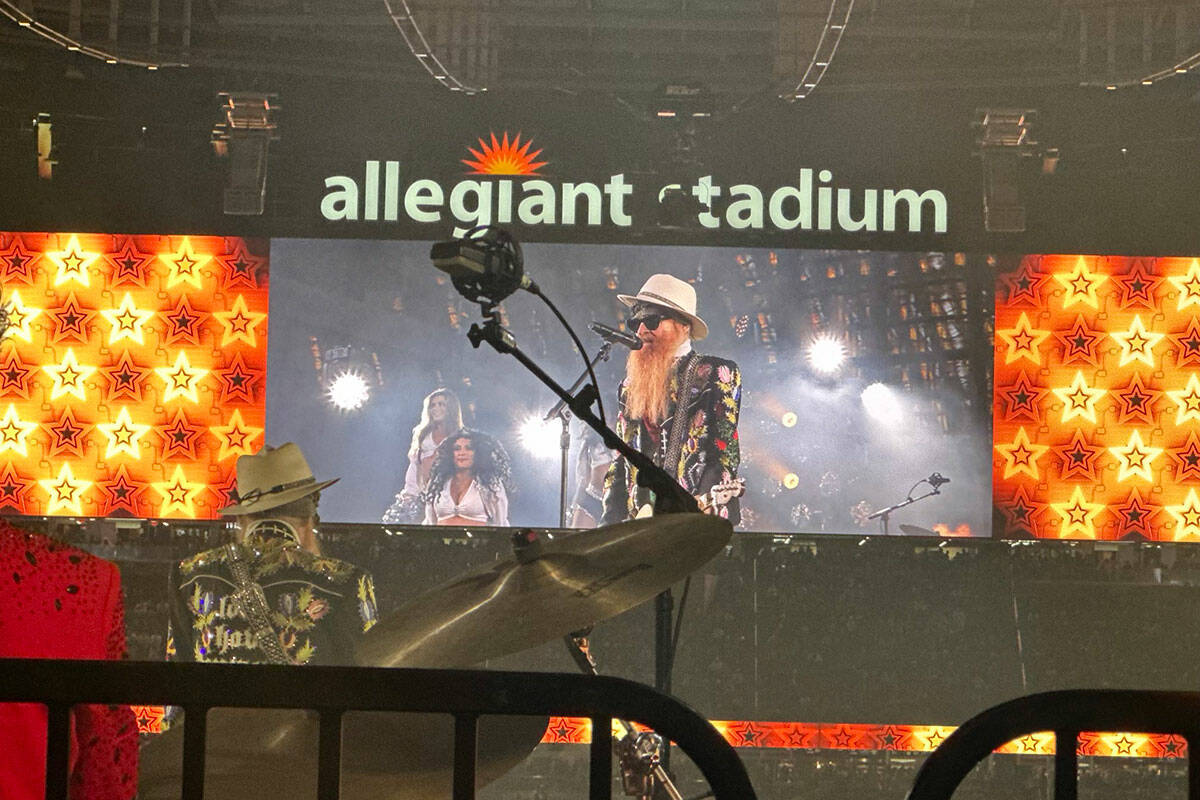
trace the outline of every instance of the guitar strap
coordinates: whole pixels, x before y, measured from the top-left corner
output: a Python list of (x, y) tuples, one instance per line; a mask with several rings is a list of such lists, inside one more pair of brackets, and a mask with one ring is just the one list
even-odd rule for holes
[(238, 589), (230, 596), (234, 604), (250, 623), (255, 635), (256, 645), (267, 657), (270, 663), (279, 664), (291, 664), (295, 663), (284, 651), (277, 632), (271, 625), (269, 608), (261, 585), (250, 579), (249, 571), (240, 546), (236, 543), (229, 543), (227, 547), (231, 569)]
[(695, 380), (699, 359), (697, 353), (693, 352), (688, 355), (688, 362), (685, 368), (684, 378), (677, 395), (674, 414), (666, 446), (664, 459), (661, 465), (679, 482), (679, 462), (690, 416), (688, 406)]

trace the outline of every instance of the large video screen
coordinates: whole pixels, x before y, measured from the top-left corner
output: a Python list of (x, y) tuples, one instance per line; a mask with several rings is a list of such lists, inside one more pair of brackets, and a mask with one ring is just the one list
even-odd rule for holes
[[(594, 321), (620, 328), (632, 313), (617, 295), (636, 295), (651, 274), (667, 273), (691, 284), (709, 334), (695, 349), (736, 363), (741, 385), (736, 441), (715, 443), (737, 448), (747, 493), (740, 500), (742, 529), (877, 534), (899, 534), (990, 535), (992, 514), (991, 379), (994, 275), (1003, 266), (991, 257), (948, 253), (891, 253), (698, 247), (530, 244), (524, 247), (525, 267), (577, 330), (590, 358), (604, 343), (587, 328)], [(486, 467), (498, 464), (491, 441), (507, 455), (507, 521), (513, 525), (557, 525), (560, 516), (562, 421), (547, 417), (557, 399), (512, 357), (471, 345), (466, 334), (481, 315), (430, 262), (430, 242), (275, 239), (271, 246), (272, 280), (266, 435), (270, 443), (300, 443), (319, 479), (341, 478), (321, 496), (321, 514), (328, 521), (426, 520), (426, 502), (402, 504), (415, 428), (420, 428), (426, 397), (442, 388), (465, 426), (488, 435)], [(563, 385), (571, 385), (585, 365), (561, 324), (538, 298), (521, 292), (504, 301), (501, 312), (518, 345)], [(598, 460), (577, 421), (570, 426), (566, 504), (574, 505)], [(618, 344), (597, 369), (606, 415), (613, 422), (630, 352)]]

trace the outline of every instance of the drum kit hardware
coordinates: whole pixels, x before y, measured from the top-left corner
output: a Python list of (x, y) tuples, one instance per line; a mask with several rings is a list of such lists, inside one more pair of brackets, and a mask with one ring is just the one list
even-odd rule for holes
[[(570, 635), (648, 601), (716, 556), (733, 535), (730, 523), (716, 516), (691, 513), (665, 515), (574, 533), (544, 543), (525, 531), (518, 533), (514, 556), (466, 573), (414, 598), (371, 628), (354, 652), (359, 666), (388, 667), (465, 668)], [(318, 718), (315, 712), (218, 709), (208, 715), (205, 795), (229, 800), (294, 800), (315, 795)], [(351, 711), (343, 719), (341, 798), (345, 800), (427, 800), (450, 797), (452, 784), (453, 720), (449, 715)], [(540, 743), (548, 718), (484, 716), (479, 719), (477, 782), (481, 787), (516, 766)], [(626, 791), (639, 798), (655, 797), (655, 785), (673, 800), (680, 798), (662, 767), (663, 743), (627, 727), (627, 735), (614, 741)], [(146, 800), (179, 796), (183, 726), (177, 725), (146, 743), (141, 755), (139, 798)]]

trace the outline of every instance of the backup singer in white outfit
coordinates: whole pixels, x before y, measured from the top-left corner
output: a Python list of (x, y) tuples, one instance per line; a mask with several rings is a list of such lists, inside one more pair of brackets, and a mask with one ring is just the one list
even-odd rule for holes
[(496, 439), (476, 431), (463, 429), (444, 440), (435, 453), (428, 487), (422, 496), (426, 505), (425, 524), (479, 526), (505, 526), (509, 525), (507, 492), (510, 481), (510, 467), (507, 454)]

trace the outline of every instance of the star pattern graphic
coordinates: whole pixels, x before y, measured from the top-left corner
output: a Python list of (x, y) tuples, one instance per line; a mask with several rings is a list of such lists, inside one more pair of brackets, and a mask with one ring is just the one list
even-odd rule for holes
[(12, 508), (20, 511), (28, 507), (28, 492), (32, 485), (31, 480), (17, 473), (13, 463), (6, 463), (0, 474), (0, 508)]
[(110, 516), (121, 509), (133, 515), (138, 516), (143, 514), (141, 495), (145, 487), (138, 484), (131, 479), (125, 466), (120, 464), (110, 478), (96, 482), (97, 488), (103, 496), (101, 503), (101, 513), (106, 516)]
[(1195, 430), (1191, 430), (1186, 440), (1168, 451), (1169, 456), (1176, 465), (1175, 478), (1176, 482), (1183, 483), (1200, 481), (1200, 438)]
[(1190, 420), (1200, 421), (1200, 376), (1196, 373), (1191, 373), (1184, 388), (1179, 390), (1170, 390), (1165, 392), (1168, 398), (1176, 404), (1176, 411), (1175, 424), (1180, 427)]
[(194, 502), (198, 494), (206, 488), (205, 484), (189, 481), (184, 472), (182, 465), (176, 465), (170, 480), (150, 483), (150, 487), (159, 493), (162, 497), (162, 502), (159, 509), (158, 516), (163, 517), (169, 517), (176, 512), (186, 517), (195, 517)]
[(133, 422), (128, 407), (122, 406), (114, 423), (99, 423), (95, 426), (107, 439), (105, 454), (105, 459), (111, 459), (120, 454), (125, 454), (137, 459), (141, 458), (140, 445), (140, 437), (150, 430), (152, 426)]
[(146, 274), (154, 258), (141, 252), (129, 241), (121, 251), (108, 257), (112, 267), (110, 274), (112, 284), (116, 286), (131, 285), (141, 288), (146, 288), (147, 283)]
[(104, 374), (109, 384), (108, 400), (112, 402), (120, 400), (126, 400), (136, 403), (141, 403), (146, 374), (146, 370), (135, 362), (130, 352), (126, 350), (122, 354), (117, 363), (106, 369)]
[(1183, 504), (1165, 506), (1164, 511), (1174, 519), (1175, 523), (1174, 539), (1178, 541), (1200, 537), (1200, 496), (1198, 496), (1195, 488), (1189, 488)]
[(1040, 408), (1042, 399), (1046, 392), (1031, 381), (1023, 370), (1018, 372), (1017, 378), (1011, 385), (997, 388), (997, 396), (1003, 399), (1005, 403), (1004, 416), (1011, 420), (1024, 420), (1035, 422), (1040, 419)]
[(170, 253), (160, 253), (159, 258), (169, 269), (166, 288), (171, 289), (180, 284), (187, 284), (197, 289), (203, 289), (203, 270), (212, 259), (212, 253), (197, 253), (193, 248), (189, 237), (184, 237), (178, 249)]
[(207, 369), (191, 367), (186, 351), (181, 350), (172, 366), (154, 368), (154, 372), (162, 379), (165, 387), (162, 399), (163, 404), (178, 398), (182, 398), (193, 403), (200, 403), (197, 390), (199, 381), (203, 379), (208, 373)]
[(162, 450), (162, 460), (180, 458), (193, 461), (197, 459), (197, 446), (203, 433), (204, 429), (190, 422), (183, 410), (179, 409), (168, 424), (159, 428), (159, 434), (163, 441)]
[(250, 404), (255, 403), (256, 389), (259, 383), (259, 377), (257, 372), (249, 370), (241, 353), (237, 351), (225, 368), (214, 371), (214, 375), (220, 385), (220, 403), (242, 402)]
[(1113, 395), (1117, 402), (1118, 422), (1123, 425), (1133, 424), (1139, 422), (1149, 425), (1155, 424), (1157, 417), (1157, 405), (1162, 393), (1145, 385), (1140, 373), (1134, 371), (1127, 386), (1113, 389)]
[(1098, 478), (1096, 460), (1103, 448), (1089, 443), (1081, 430), (1075, 429), (1072, 440), (1065, 446), (1060, 448), (1056, 451), (1062, 461), (1060, 476), (1062, 480), (1077, 480), (1091, 482), (1096, 482)]
[(1036, 536), (1036, 513), (1039, 507), (1030, 500), (1026, 487), (1018, 484), (1013, 495), (1010, 499), (1002, 504), (1002, 509), (1009, 521), (1011, 528), (1024, 530)]
[(1043, 289), (1046, 282), (1050, 280), (1050, 275), (1039, 271), (1034, 266), (1033, 259), (1024, 259), (1018, 272), (1007, 280), (1008, 295), (1007, 302), (1008, 306), (1025, 305), (1039, 307), (1043, 306)]
[(1087, 305), (1095, 309), (1099, 309), (1098, 289), (1106, 281), (1108, 276), (1089, 269), (1086, 258), (1080, 256), (1077, 261), (1074, 270), (1069, 274), (1055, 273), (1054, 278), (1064, 287), (1064, 291), (1062, 307), (1065, 309), (1080, 303)]
[(49, 447), (51, 456), (71, 455), (78, 458), (83, 456), (85, 441), (86, 426), (75, 419), (74, 412), (70, 407), (65, 407), (56, 421), (45, 425), (51, 436)]
[(110, 329), (108, 344), (112, 345), (126, 339), (141, 345), (145, 344), (143, 325), (155, 316), (154, 311), (138, 309), (130, 292), (126, 292), (120, 304), (117, 308), (101, 310), (100, 315), (108, 322)]
[(91, 481), (76, 479), (69, 463), (63, 463), (55, 478), (44, 479), (36, 481), (48, 495), (46, 513), (53, 514), (62, 511), (78, 516), (83, 516), (82, 503), (82, 497), (91, 485)]
[(1193, 305), (1200, 307), (1200, 260), (1192, 259), (1185, 275), (1178, 275), (1168, 276), (1167, 281), (1178, 291), (1177, 310), (1181, 311)]
[(1200, 366), (1200, 318), (1192, 317), (1186, 328), (1180, 331), (1170, 334), (1170, 338), (1176, 344), (1176, 363), (1180, 366)]
[(20, 240), (15, 238), (8, 248), (0, 251), (0, 276), (6, 285), (16, 282), (31, 284), (33, 280), (33, 266), (37, 259), (36, 254), (23, 249)]
[(33, 365), (23, 362), (15, 351), (10, 351), (0, 368), (0, 396), (9, 397), (29, 398), (29, 380), (35, 369)]
[(87, 400), (85, 380), (96, 371), (97, 367), (89, 365), (81, 365), (78, 361), (72, 348), (68, 348), (63, 358), (58, 364), (44, 365), (41, 369), (52, 378), (53, 383), (50, 395), (52, 401), (64, 395), (70, 395), (80, 400)]
[(240, 409), (235, 409), (226, 425), (220, 426), (211, 426), (210, 430), (220, 443), (219, 453), (217, 457), (218, 463), (231, 456), (256, 453), (259, 448), (253, 444), (263, 432), (263, 428), (247, 425), (243, 420)]
[(1162, 280), (1146, 271), (1145, 265), (1140, 259), (1135, 261), (1131, 269), (1123, 275), (1114, 275), (1110, 276), (1120, 292), (1119, 302), (1122, 308), (1128, 308), (1139, 307), (1149, 309), (1155, 308), (1157, 300), (1157, 293)]
[(1150, 447), (1144, 443), (1139, 431), (1135, 429), (1131, 432), (1127, 445), (1120, 447), (1110, 447), (1109, 450), (1119, 463), (1117, 482), (1123, 482), (1132, 478), (1136, 478), (1153, 483), (1154, 477), (1151, 468), (1152, 462), (1162, 454), (1164, 448)]
[(19, 338), (27, 342), (33, 342), (32, 321), (42, 313), (44, 309), (30, 306), (25, 304), (19, 291), (13, 290), (9, 295), (5, 305), (7, 310), (9, 327), (4, 332), (4, 338), (12, 337)]
[(212, 316), (222, 324), (223, 330), (220, 346), (225, 347), (235, 342), (243, 342), (252, 347), (257, 345), (256, 327), (266, 319), (266, 313), (250, 312), (246, 303), (245, 296), (238, 294), (230, 311), (222, 312), (212, 312)]
[(1039, 366), (1042, 362), (1039, 345), (1053, 333), (1048, 330), (1033, 329), (1026, 313), (1022, 312), (1015, 327), (1006, 329), (996, 329), (996, 336), (1007, 344), (1007, 351), (1005, 357), (1005, 365), (1023, 358)]
[(1117, 343), (1121, 350), (1119, 361), (1119, 366), (1123, 366), (1135, 360), (1140, 361), (1151, 367), (1155, 366), (1153, 348), (1164, 338), (1166, 334), (1149, 332), (1145, 327), (1140, 315), (1135, 315), (1127, 331), (1110, 333), (1110, 337)]
[(86, 344), (88, 337), (88, 327), (94, 315), (91, 310), (81, 307), (73, 291), (60, 306), (47, 310), (48, 317), (53, 320), (55, 329), (52, 340), (55, 344), (65, 341), (81, 344)]
[(1076, 371), (1074, 378), (1070, 386), (1050, 389), (1064, 404), (1060, 422), (1065, 423), (1076, 417), (1080, 417), (1094, 424), (1097, 422), (1096, 409), (1096, 402), (1106, 394), (1107, 390), (1092, 388), (1088, 386), (1081, 371)]
[(18, 413), (15, 404), (10, 403), (3, 417), (0, 421), (0, 453), (10, 451), (25, 457), (29, 456), (27, 441), (29, 434), (37, 430), (39, 426), (36, 422), (23, 420)]
[(1093, 366), (1099, 366), (1098, 343), (1104, 338), (1104, 334), (1089, 327), (1083, 315), (1078, 315), (1071, 329), (1066, 331), (1056, 331), (1054, 335), (1062, 345), (1063, 349), (1061, 359), (1064, 364), (1085, 364)]
[(52, 283), (56, 287), (69, 282), (74, 282), (85, 288), (90, 285), (89, 269), (94, 262), (101, 257), (102, 253), (83, 250), (76, 235), (71, 235), (65, 248), (60, 251), (49, 251), (44, 254), (46, 258), (56, 266), (56, 273)]
[(204, 319), (207, 315), (193, 310), (187, 295), (180, 298), (172, 310), (162, 315), (167, 323), (166, 338), (167, 343), (175, 343), (184, 342), (196, 345), (200, 345), (200, 336)]
[(1050, 508), (1061, 516), (1060, 538), (1071, 538), (1075, 537), (1090, 538), (1096, 538), (1095, 520), (1105, 509), (1105, 505), (1101, 503), (1093, 503), (1088, 501), (1081, 486), (1075, 486), (1069, 501), (1049, 504)]
[(226, 284), (230, 287), (244, 286), (250, 288), (258, 287), (257, 273), (262, 266), (262, 260), (249, 255), (244, 245), (239, 243), (230, 255), (218, 256), (218, 260), (225, 268)]
[(1049, 445), (1038, 445), (1031, 442), (1025, 428), (1021, 426), (1012, 444), (995, 444), (995, 449), (1000, 452), (1005, 460), (1004, 473), (1003, 478), (1007, 480), (1015, 475), (1025, 474), (1036, 480), (1040, 478), (1037, 464), (1037, 460), (1049, 449)]
[(1132, 533), (1138, 533), (1150, 540), (1152, 531), (1151, 521), (1158, 512), (1157, 508), (1145, 502), (1137, 488), (1133, 488), (1124, 503), (1115, 506), (1112, 510), (1115, 516), (1119, 517), (1119, 526), (1118, 535), (1122, 536)]

